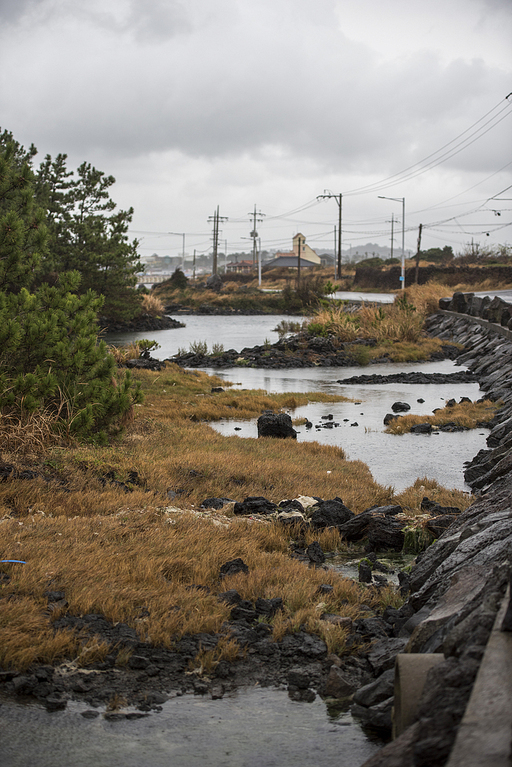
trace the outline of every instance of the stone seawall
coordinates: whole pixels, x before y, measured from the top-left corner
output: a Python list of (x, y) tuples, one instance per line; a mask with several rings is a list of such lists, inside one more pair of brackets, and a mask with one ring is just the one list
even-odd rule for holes
[[(499, 296), (489, 297), (491, 296), (477, 296), (473, 293), (455, 292), (452, 298), (444, 298), (440, 300), (439, 305), (440, 310), (453, 312), (469, 316), (476, 319), (480, 325), (492, 333), (496, 333), (507, 336), (507, 330), (512, 331), (512, 305)], [(502, 333), (497, 326), (506, 330)]]
[[(503, 325), (493, 326), (450, 311), (443, 311), (428, 318), (427, 330), (430, 334), (464, 344), (465, 350), (459, 361), (477, 375), (485, 397), (504, 402), (495, 418), (487, 441), (489, 449), (481, 451), (466, 468), (465, 476), (476, 497), (474, 504), (458, 517), (443, 535), (418, 558), (410, 576), (410, 594), (396, 619), (396, 636), (408, 639), (403, 652), (424, 654), (441, 653), (445, 659), (429, 671), (413, 723), (400, 736), (365, 763), (364, 767), (440, 767), (446, 764), (452, 750), (494, 624), (510, 578), (512, 547), (512, 338), (502, 335)], [(468, 758), (467, 765), (480, 764), (476, 754)]]

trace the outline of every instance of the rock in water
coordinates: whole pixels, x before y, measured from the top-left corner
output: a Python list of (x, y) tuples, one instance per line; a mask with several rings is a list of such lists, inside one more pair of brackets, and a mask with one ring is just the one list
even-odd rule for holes
[(275, 414), (269, 413), (265, 413), (259, 417), (257, 422), (258, 432), (258, 437), (290, 438), (297, 439), (297, 432), (293, 429), (291, 417), (287, 414), (283, 413)]

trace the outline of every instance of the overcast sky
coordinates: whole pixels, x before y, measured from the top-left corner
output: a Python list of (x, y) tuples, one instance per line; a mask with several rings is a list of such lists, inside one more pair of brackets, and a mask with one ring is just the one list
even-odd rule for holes
[[(399, 220), (394, 247), (401, 248), (402, 197), (406, 200), (406, 249), (415, 250), (419, 222), (424, 223), (423, 248), (452, 245), (456, 252), (473, 239), (486, 244), (511, 243), (512, 200), (512, 188), (512, 94), (512, 21), (511, 0), (312, 0), (0, 0), (0, 127), (10, 130), (23, 145), (36, 144), (40, 162), (46, 154), (67, 153), (70, 170), (86, 160), (117, 179), (111, 195), (121, 208), (134, 207), (133, 234), (141, 240), (141, 255), (181, 253), (183, 238), (170, 233), (185, 233), (185, 251), (207, 252), (211, 248), (209, 219), (218, 204), (223, 217), (221, 243), (227, 240), (229, 251), (251, 249), (249, 212), (256, 208), (266, 215), (258, 230), (264, 248), (290, 249), (292, 236), (300, 230), (316, 250), (332, 247), (338, 214), (337, 200), (316, 201), (325, 189), (343, 196), (343, 246), (364, 249), (365, 243), (389, 244), (391, 215)], [(399, 198), (399, 202), (378, 199), (378, 195)]]

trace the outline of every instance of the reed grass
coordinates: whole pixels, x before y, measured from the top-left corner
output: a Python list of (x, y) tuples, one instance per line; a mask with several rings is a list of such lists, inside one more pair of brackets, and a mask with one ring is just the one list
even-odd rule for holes
[(431, 281), (423, 285), (414, 284), (406, 288), (405, 295), (408, 303), (414, 305), (417, 311), (425, 317), (436, 312), (439, 308), (439, 300), (444, 297), (450, 296), (454, 293), (454, 289), (445, 284), (435, 281)]
[(343, 342), (353, 341), (358, 338), (367, 339), (376, 339), (378, 343), (386, 340), (416, 342), (421, 338), (424, 316), (411, 305), (406, 302), (396, 299), (393, 304), (377, 306), (367, 304), (363, 304), (357, 313), (348, 313), (343, 306), (335, 306), (320, 309), (315, 315), (313, 321), (313, 328), (322, 327), (324, 331), (333, 335)]
[(142, 296), (142, 312), (150, 315), (153, 317), (159, 317), (163, 315), (165, 311), (165, 308), (163, 303), (155, 294), (151, 293), (147, 293)]

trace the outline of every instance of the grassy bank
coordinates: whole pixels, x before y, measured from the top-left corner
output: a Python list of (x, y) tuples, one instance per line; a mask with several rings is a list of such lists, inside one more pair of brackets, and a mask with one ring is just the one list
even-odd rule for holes
[[(3, 620), (0, 629), (0, 664), (5, 668), (27, 668), (31, 664), (73, 659), (81, 666), (99, 660), (112, 649), (99, 640), (66, 631), (53, 632), (52, 623), (64, 610), (74, 614), (99, 613), (111, 621), (124, 621), (137, 630), (140, 637), (170, 648), (177, 637), (193, 631), (219, 631), (230, 610), (216, 598), (218, 593), (235, 587), (245, 599), (282, 596), (286, 610), (272, 620), (275, 639), (304, 625), (324, 638), (331, 649), (342, 653), (346, 631), (320, 619), (324, 611), (355, 617), (362, 603), (382, 606), (398, 599), (389, 588), (376, 593), (323, 570), (309, 569), (289, 557), (289, 543), (299, 533), (269, 521), (245, 520), (198, 508), (204, 498), (218, 495), (238, 500), (256, 494), (277, 501), (303, 494), (332, 498), (339, 495), (354, 512), (395, 501), (402, 504), (411, 518), (420, 513), (420, 502), (425, 493), (442, 504), (468, 506), (468, 496), (421, 480), (400, 496), (374, 482), (365, 463), (347, 461), (342, 449), (318, 444), (220, 437), (205, 422), (226, 415), (250, 417), (264, 409), (290, 409), (312, 399), (333, 399), (321, 395), (279, 395), (228, 391), (211, 394), (218, 380), (201, 373), (184, 371), (172, 365), (159, 373), (137, 373), (147, 397), (118, 441), (107, 447), (44, 444), (44, 439), (13, 442), (13, 452), (3, 451), (3, 461), (29, 473), (0, 483), (1, 542), (0, 558), (24, 560), (26, 564), (3, 564), (0, 596)], [(220, 565), (239, 556), (249, 565), (250, 574), (219, 580)], [(227, 636), (212, 657), (196, 658), (198, 664), (215, 663), (222, 657), (234, 657), (240, 651)], [(327, 551), (346, 548), (337, 534), (329, 531), (313, 535)], [(47, 606), (47, 591), (64, 591), (66, 603)], [(320, 601), (317, 589), (322, 582), (332, 584), (334, 591)], [(208, 587), (209, 591), (189, 588), (195, 584)], [(314, 539), (308, 532), (305, 543)]]
[(437, 410), (433, 415), (402, 415), (390, 423), (386, 429), (387, 433), (399, 435), (410, 432), (412, 426), (422, 423), (429, 423), (433, 429), (451, 424), (464, 429), (474, 429), (486, 425), (494, 416), (500, 404), (487, 400), (477, 402), (463, 402), (446, 406)]

